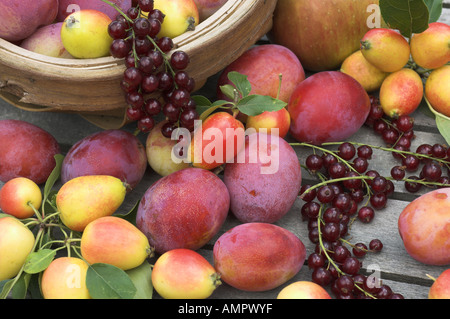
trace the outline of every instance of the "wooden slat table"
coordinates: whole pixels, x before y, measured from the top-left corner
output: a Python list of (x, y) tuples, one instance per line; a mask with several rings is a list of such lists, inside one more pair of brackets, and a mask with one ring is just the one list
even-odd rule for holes
[[(376, 238), (380, 239), (384, 245), (382, 252), (368, 255), (363, 259), (363, 272), (370, 274), (377, 270), (384, 283), (388, 284), (395, 292), (400, 293), (407, 299), (426, 299), (432, 281), (427, 275), (435, 277), (450, 266), (427, 266), (416, 261), (407, 254), (400, 238), (397, 226), (397, 220), (402, 210), (410, 201), (428, 190), (423, 190), (415, 194), (411, 194), (406, 191), (402, 183), (396, 183), (395, 192), (388, 202), (386, 208), (376, 212), (376, 217), (370, 224), (364, 224), (356, 220), (350, 230), (349, 240), (353, 243), (361, 241), (367, 244), (371, 239)], [(19, 119), (35, 124), (51, 133), (59, 142), (63, 152), (67, 152), (73, 144), (84, 137), (101, 130), (77, 115), (54, 113), (32, 113), (21, 110), (0, 99), (0, 119)], [(311, 280), (311, 271), (306, 264), (298, 274), (288, 282), (280, 287), (266, 292), (249, 292), (241, 291), (231, 287), (224, 283), (212, 294), (211, 299), (274, 299), (283, 287), (298, 280)], [(414, 113), (416, 137), (413, 142), (411, 149), (415, 150), (417, 146), (423, 143), (433, 144), (437, 143), (445, 144), (444, 140), (437, 130), (434, 120), (418, 110)], [(300, 211), (303, 201), (298, 199), (287, 215), (275, 223), (295, 233), (304, 243), (307, 249), (307, 256), (314, 250), (314, 245), (308, 240), (307, 223), (302, 220)], [(160, 177), (149, 168), (139, 186), (129, 194), (119, 212), (128, 212), (141, 197), (150, 185)], [(391, 167), (396, 164), (392, 155), (380, 150), (374, 150), (374, 154), (369, 167), (376, 170), (385, 176), (389, 176)], [(356, 142), (374, 145), (385, 146), (381, 138), (373, 133), (371, 128), (365, 126), (349, 139)], [(221, 230), (211, 242), (198, 251), (212, 263), (212, 250), (215, 240), (226, 231), (240, 223), (230, 214), (225, 224)], [(198, 93), (214, 99), (217, 75), (210, 78), (206, 84)], [(312, 152), (311, 148), (294, 146), (300, 162), (304, 164), (305, 157)], [(450, 0), (445, 0), (444, 11), (440, 21), (450, 23)], [(303, 182), (308, 183), (314, 180), (304, 169), (303, 174)], [(122, 129), (132, 131), (136, 128), (131, 124)], [(141, 142), (145, 143), (145, 135), (140, 135)], [(156, 293), (155, 298), (160, 298)], [(0, 188), (4, 183), (0, 182)], [(294, 141), (288, 138), (290, 142)]]

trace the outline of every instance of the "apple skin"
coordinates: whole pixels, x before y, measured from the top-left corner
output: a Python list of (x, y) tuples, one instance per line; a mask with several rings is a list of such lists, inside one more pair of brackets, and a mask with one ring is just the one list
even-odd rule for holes
[(450, 92), (448, 89), (448, 83), (450, 83), (450, 65), (445, 65), (441, 67), (432, 71), (429, 76), (425, 84), (425, 95), (427, 99), (434, 109), (438, 112), (450, 118)]
[[(281, 100), (287, 103), (296, 85), (305, 79), (305, 73), (301, 63), (292, 51), (285, 47), (273, 44), (265, 44), (251, 48), (230, 64), (221, 72), (217, 85), (217, 95), (218, 99), (229, 99), (220, 91), (220, 86), (232, 83), (228, 78), (228, 73), (232, 71), (238, 72), (246, 76), (252, 87), (250, 93), (251, 94), (267, 95), (274, 98), (278, 97)], [(281, 84), (281, 88), (278, 96), (280, 81), (280, 74), (282, 75)]]
[(75, 58), (86, 59), (104, 57), (110, 55), (110, 47), (113, 40), (108, 31), (108, 27), (112, 20), (104, 13), (100, 11), (89, 9), (74, 12), (64, 20), (61, 30), (61, 39), (64, 46), (69, 53)]
[(290, 135), (298, 141), (319, 145), (325, 142), (335, 142), (345, 140), (359, 130), (365, 122), (370, 110), (370, 99), (367, 93), (361, 85), (355, 79), (348, 75), (338, 71), (324, 71), (315, 74), (309, 77), (298, 85), (294, 91), (288, 104), (288, 110), (291, 116)]
[(366, 60), (362, 54), (361, 50), (358, 50), (345, 59), (341, 66), (340, 71), (349, 75), (356, 79), (364, 88), (368, 93), (374, 92), (380, 88), (384, 80), (389, 74), (380, 70)]
[(215, 270), (213, 266), (201, 255), (193, 250), (179, 248), (181, 249), (173, 249), (161, 255), (156, 261), (153, 267), (152, 274), (152, 282), (153, 286), (160, 296), (166, 299), (205, 299), (211, 296), (212, 294), (221, 283), (220, 276)]
[(0, 218), (0, 281), (12, 278), (18, 274), (27, 257), (34, 247), (35, 238), (32, 232), (19, 220), (14, 217), (7, 216)]
[(426, 69), (436, 69), (446, 64), (450, 59), (450, 25), (440, 22), (434, 22), (429, 24), (428, 29), (419, 34), (413, 34), (410, 44), (411, 46), (411, 55), (415, 63)]
[(30, 179), (39, 185), (44, 183), (54, 168), (56, 164), (54, 156), (61, 153), (59, 145), (57, 141), (50, 133), (35, 125), (22, 120), (0, 120), (0, 180), (4, 182), (16, 177), (25, 177)]
[(61, 39), (61, 29), (63, 22), (58, 22), (60, 23), (55, 23), (41, 27), (38, 29), (30, 36), (22, 41), (20, 45), (21, 47), (30, 51), (48, 56), (60, 58), (74, 58), (67, 51), (64, 46)]
[(265, 291), (273, 289), (285, 283), (297, 274), (302, 267), (306, 257), (306, 251), (303, 242), (293, 233), (286, 229), (276, 225), (267, 223), (244, 223), (230, 229), (218, 238), (213, 246), (214, 267), (221, 276), (222, 281), (237, 289), (248, 291)]
[(307, 281), (297, 281), (285, 287), (281, 290), (277, 296), (277, 299), (331, 299), (331, 297), (327, 291), (321, 286), (313, 282)]
[(261, 132), (269, 134), (275, 134), (275, 131), (272, 131), (272, 129), (278, 129), (277, 135), (282, 138), (286, 137), (286, 136), (289, 131), (291, 121), (289, 113), (286, 108), (279, 109), (281, 110), (271, 112), (267, 111), (255, 116), (248, 116), (246, 122), (246, 129), (254, 128), (256, 132)]
[[(111, 20), (114, 20), (118, 14), (117, 10), (108, 4), (103, 2), (99, 0), (94, 1), (92, 0), (59, 0), (58, 13), (56, 19), (59, 22), (63, 22), (67, 16), (75, 11), (75, 7), (79, 10), (90, 9), (101, 11), (109, 16)], [(132, 0), (110, 0), (110, 2), (116, 4), (125, 14), (132, 4)]]
[(58, 0), (23, 0), (19, 1), (15, 0), (4, 0), (0, 2), (0, 38), (14, 42), (22, 40), (33, 34), (38, 27), (50, 24), (55, 20), (58, 8)]
[(423, 87), (423, 83), (420, 76), (414, 71), (407, 68), (405, 68), (388, 75), (381, 85), (379, 93), (379, 98), (381, 106), (385, 114), (393, 118), (403, 115), (408, 115), (414, 112), (418, 107), (422, 101), (424, 89)]
[(199, 12), (194, 0), (154, 0), (154, 8), (160, 10), (165, 16), (158, 37), (167, 37), (174, 38), (188, 31), (194, 30), (199, 23), (200, 19), (199, 16)]
[(360, 49), (366, 59), (372, 64), (380, 70), (384, 72), (395, 72), (401, 70), (408, 63), (411, 52), (409, 44), (403, 36), (398, 32), (392, 29), (386, 28), (376, 28), (368, 31), (361, 40), (361, 44)]
[(194, 1), (197, 6), (199, 13), (200, 22), (204, 21), (212, 15), (225, 4), (228, 0), (194, 0)]
[(275, 9), (272, 29), (268, 35), (272, 42), (282, 45), (290, 49), (297, 55), (305, 69), (316, 72), (321, 71), (338, 69), (343, 60), (359, 48), (359, 41), (369, 29), (366, 21), (370, 15), (367, 11), (367, 7), (371, 4), (378, 4), (378, 0), (337, 0), (321, 1), (299, 0), (279, 0)]
[(427, 193), (415, 199), (404, 208), (399, 217), (398, 222), (398, 230), (406, 251), (411, 257), (420, 262), (429, 265), (445, 265), (450, 264), (450, 238), (449, 234), (450, 206), (450, 188), (441, 188)]
[(443, 271), (436, 279), (430, 288), (428, 296), (428, 299), (450, 299), (450, 269), (446, 269), (448, 270)]
[(44, 299), (92, 299), (86, 285), (86, 276), (88, 268), (88, 264), (80, 258), (72, 257), (60, 257), (53, 260), (43, 273), (41, 281), (41, 290)]
[(31, 217), (35, 214), (35, 210), (33, 210), (29, 204), (33, 205), (36, 210), (39, 210), (42, 204), (42, 193), (38, 185), (28, 178), (18, 177), (7, 181), (0, 190), (0, 208), (3, 212), (11, 215), (17, 218), (22, 219)]
[(203, 246), (216, 235), (222, 226), (228, 214), (230, 203), (230, 198), (227, 188), (220, 178), (210, 171), (199, 168), (190, 167), (161, 178), (147, 189), (139, 204), (136, 219), (136, 225), (148, 238), (151, 246), (155, 248), (155, 252), (162, 253), (175, 248), (184, 248), (196, 250)]

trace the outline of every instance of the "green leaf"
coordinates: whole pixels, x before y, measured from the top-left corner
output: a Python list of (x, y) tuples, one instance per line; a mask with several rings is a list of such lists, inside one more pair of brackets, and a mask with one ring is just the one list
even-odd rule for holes
[(150, 264), (145, 260), (144, 263), (137, 267), (126, 271), (126, 272), (134, 284), (137, 290), (134, 299), (152, 299), (153, 293), (153, 287), (151, 277), (152, 272), (152, 268)]
[(402, 35), (409, 38), (414, 33), (420, 33), (424, 31), (428, 28), (428, 24), (430, 17), (429, 11), (427, 6), (423, 0), (380, 0), (379, 3), (382, 16), (384, 20), (390, 28), (399, 30)]
[(27, 295), (27, 292), (31, 276), (30, 274), (22, 273), (20, 277), (16, 283), (15, 283), (13, 288), (12, 290), (11, 297), (14, 299), (25, 299)]
[(51, 249), (44, 249), (34, 252), (30, 253), (25, 260), (24, 269), (25, 272), (31, 274), (36, 274), (46, 269), (53, 260), (56, 254), (56, 251)]
[(237, 106), (240, 112), (245, 114), (249, 116), (255, 116), (260, 114), (266, 111), (277, 111), (281, 109), (287, 105), (287, 103), (269, 96), (257, 95), (250, 95), (240, 100)]
[(127, 273), (118, 267), (109, 264), (97, 263), (89, 266), (86, 277), (86, 284), (92, 298), (97, 299), (133, 299), (137, 290)]
[(424, 1), (428, 8), (430, 16), (429, 19), (429, 23), (432, 23), (438, 21), (442, 13), (443, 3), (443, 1), (441, 0), (424, 0)]
[(430, 111), (435, 115), (436, 119), (436, 124), (438, 129), (440, 133), (446, 141), (448, 145), (449, 143), (450, 145), (450, 118), (436, 111), (429, 102), (425, 96), (424, 99), (428, 106)]
[(6, 299), (11, 291), (13, 287), (14, 283), (14, 279), (10, 279), (12, 280), (8, 280), (0, 281), (0, 299)]
[(237, 90), (241, 93), (242, 97), (247, 97), (249, 94), (251, 90), (251, 84), (249, 80), (248, 82), (248, 77), (245, 75), (235, 71), (232, 71), (227, 74), (229, 80), (233, 83)]
[(60, 176), (61, 168), (64, 157), (62, 154), (56, 154), (54, 157), (56, 162), (55, 166), (48, 178), (45, 184), (43, 198), (44, 196), (44, 202), (48, 197), (52, 188)]
[(192, 98), (196, 104), (196, 110), (198, 114), (201, 114), (211, 107), (212, 102), (207, 98), (203, 96), (199, 95), (194, 95), (196, 96), (192, 96)]
[(203, 121), (210, 115), (215, 111), (225, 105), (229, 104), (229, 102), (225, 100), (219, 100), (217, 101), (216, 101), (207, 109), (202, 113), (200, 115), (199, 119)]

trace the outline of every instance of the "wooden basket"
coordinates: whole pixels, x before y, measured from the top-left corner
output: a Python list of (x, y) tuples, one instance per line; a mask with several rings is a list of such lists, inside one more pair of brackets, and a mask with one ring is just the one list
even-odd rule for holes
[[(78, 113), (96, 125), (105, 129), (119, 128), (127, 123), (125, 114), (126, 106), (124, 95), (120, 87), (120, 80), (125, 69), (124, 60), (108, 57), (93, 59), (66, 59), (49, 57), (29, 51), (0, 38), (0, 97), (16, 107), (29, 111)], [(187, 52), (191, 61), (187, 71), (196, 81), (198, 90), (208, 78), (217, 73), (238, 57), (270, 30), (272, 23), (272, 16), (277, 0), (229, 0), (216, 13), (198, 25), (194, 31), (190, 31), (174, 39), (175, 49)]]

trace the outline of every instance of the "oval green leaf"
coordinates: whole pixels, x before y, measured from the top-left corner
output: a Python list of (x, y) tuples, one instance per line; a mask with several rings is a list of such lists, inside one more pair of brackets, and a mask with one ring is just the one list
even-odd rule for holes
[(429, 11), (427, 6), (423, 0), (410, 0), (406, 1), (390, 0), (380, 0), (379, 3), (382, 16), (384, 20), (390, 28), (399, 30), (402, 35), (409, 38), (414, 33), (421, 33), (427, 29), (430, 17)]
[(152, 299), (153, 293), (153, 287), (151, 278), (152, 272), (152, 268), (150, 264), (146, 261), (138, 267), (126, 271), (126, 272), (134, 284), (137, 290), (134, 299)]
[(53, 260), (56, 254), (56, 251), (51, 249), (44, 249), (34, 252), (30, 253), (27, 257), (24, 266), (24, 271), (29, 274), (36, 274), (41, 272), (45, 270), (50, 264)]
[(136, 288), (127, 273), (118, 267), (109, 264), (97, 263), (89, 266), (86, 277), (86, 285), (92, 298), (95, 299), (133, 299), (136, 293)]

